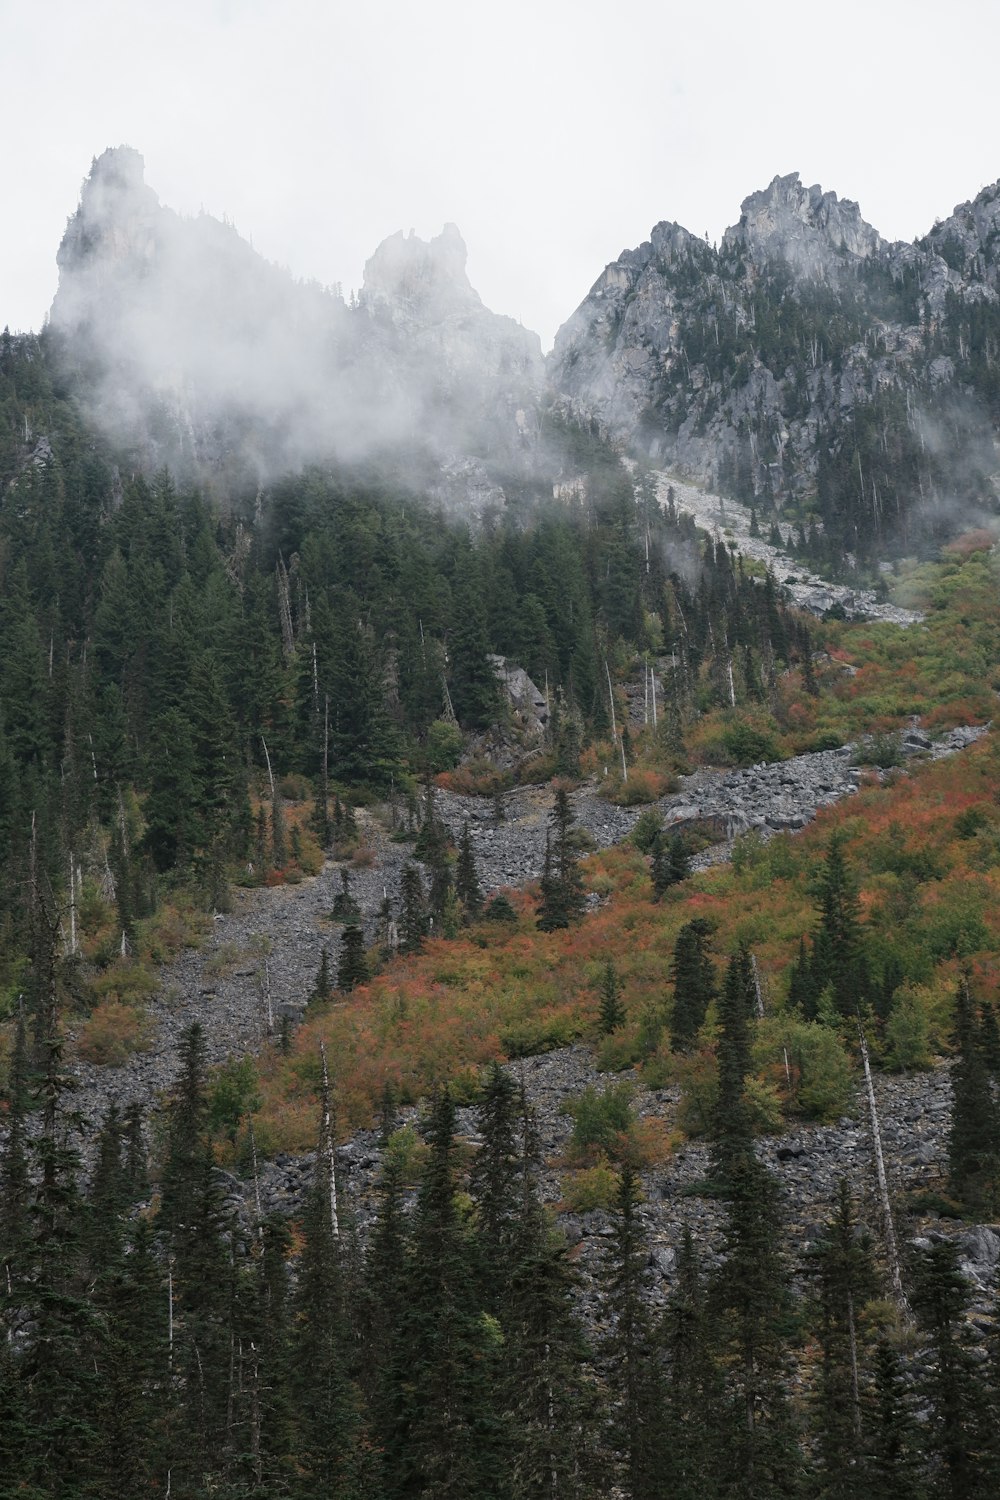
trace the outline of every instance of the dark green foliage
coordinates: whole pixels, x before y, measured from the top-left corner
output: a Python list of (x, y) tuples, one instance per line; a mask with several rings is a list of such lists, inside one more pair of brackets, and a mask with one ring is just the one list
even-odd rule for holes
[(472, 846), (468, 820), (463, 827), (455, 873), (455, 893), (462, 906), (465, 922), (475, 921), (481, 914), (484, 902)]
[(404, 953), (418, 952), (423, 945), (429, 930), (428, 914), (423, 884), (418, 868), (409, 862), (403, 869), (401, 891), (402, 909), (400, 925), (400, 951)]
[(713, 926), (706, 918), (696, 918), (681, 927), (675, 943), (672, 968), (674, 987), (674, 1003), (671, 1030), (671, 1045), (674, 1051), (684, 1051), (692, 1046), (705, 1019), (707, 1008), (715, 996), (716, 986), (714, 966), (709, 955), (709, 948)]
[(653, 1494), (658, 1472), (658, 1418), (662, 1400), (658, 1371), (652, 1352), (652, 1324), (644, 1292), (644, 1273), (648, 1258), (648, 1249), (638, 1215), (639, 1185), (633, 1166), (627, 1158), (621, 1165), (615, 1208), (614, 1234), (609, 1252), (608, 1295), (615, 1322), (607, 1349), (614, 1373), (617, 1408), (614, 1426), (615, 1445), (622, 1452), (626, 1479), (630, 1492), (635, 1495)]
[(977, 1364), (973, 1358), (964, 1316), (971, 1288), (959, 1272), (957, 1246), (943, 1239), (918, 1255), (913, 1268), (913, 1306), (928, 1340), (929, 1355), (921, 1390), (931, 1409), (927, 1448), (935, 1461), (936, 1472), (932, 1480), (933, 1492), (954, 1500), (985, 1500), (994, 1492), (982, 1458), (987, 1445), (984, 1395)]
[(952, 1072), (953, 1109), (948, 1142), (949, 1177), (952, 1193), (975, 1210), (990, 1210), (995, 1206), (1000, 1185), (1000, 1113), (991, 1080), (986, 1034), (970, 990), (967, 976), (963, 974), (956, 993), (954, 1039), (957, 1055)]
[(309, 997), (309, 1002), (324, 1003), (331, 998), (333, 991), (329, 953), (325, 944), (321, 950), (320, 960), (312, 992)]
[(621, 985), (613, 961), (609, 959), (606, 963), (599, 985), (600, 1008), (599, 1013), (599, 1027), (602, 1035), (609, 1035), (620, 1027), (625, 1022), (625, 1012), (621, 1000)]
[(816, 1278), (816, 1334), (821, 1352), (813, 1415), (818, 1464), (818, 1493), (833, 1500), (850, 1500), (870, 1483), (866, 1466), (867, 1392), (861, 1382), (868, 1365), (861, 1313), (865, 1302), (876, 1293), (877, 1285), (870, 1240), (859, 1233), (846, 1179), (839, 1182), (836, 1208), (824, 1238), (814, 1250), (811, 1268)]
[(337, 974), (337, 987), (342, 991), (349, 991), (359, 984), (366, 983), (370, 976), (363, 931), (356, 923), (351, 923), (344, 928)]
[[(857, 885), (845, 859), (842, 839), (836, 836), (831, 838), (823, 865), (816, 882), (816, 893), (819, 921), (815, 931), (811, 964), (811, 986), (817, 997), (827, 985), (831, 987), (836, 1008), (844, 1018), (854, 1018), (867, 1002), (869, 978), (862, 931)], [(807, 1011), (807, 1019), (815, 1018)]]
[(655, 894), (658, 900), (673, 885), (685, 880), (690, 872), (690, 859), (682, 837), (678, 833), (668, 836), (659, 835), (652, 846), (652, 879)]
[(582, 914), (585, 904), (585, 895), (578, 865), (579, 858), (571, 836), (575, 821), (566, 789), (560, 785), (556, 791), (554, 806), (550, 818), (537, 921), (538, 927), (545, 932), (567, 927)]

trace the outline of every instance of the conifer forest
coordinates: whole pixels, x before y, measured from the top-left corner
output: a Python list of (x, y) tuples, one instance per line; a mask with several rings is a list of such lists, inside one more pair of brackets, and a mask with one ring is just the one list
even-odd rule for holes
[[(1000, 689), (1000, 554), (986, 471), (995, 456), (996, 301), (953, 290), (936, 321), (916, 249), (904, 274), (871, 250), (850, 283), (802, 291), (784, 262), (758, 282), (752, 322), (732, 302), (719, 334), (714, 276), (749, 277), (750, 247), (677, 249), (683, 230), (642, 264), (689, 297), (677, 324), (686, 342), (625, 440), (608, 405), (590, 416), (572, 382), (618, 347), (649, 286), (639, 281), (592, 347), (577, 319), (556, 343), (569, 375), (516, 408), (519, 449), (464, 407), (441, 374), (421, 379), (422, 400), (462, 429), (476, 505), (457, 506), (433, 442), (284, 462), (296, 436), (277, 407), (267, 437), (283, 464), (249, 480), (261, 432), (229, 407), (189, 429), (159, 387), (143, 409), (141, 441), (94, 416), (101, 348), (60, 328), (0, 338), (0, 1500), (876, 1500), (992, 1500), (1000, 1489), (1000, 755), (991, 726)], [(944, 514), (946, 443), (929, 451), (909, 386), (879, 384), (876, 318), (923, 321), (906, 357), (951, 361), (967, 388), (913, 385), (970, 463), (961, 508)], [(786, 432), (768, 459), (760, 388), (810, 431), (823, 452), (811, 469)], [(362, 387), (369, 354), (341, 298), (337, 357)], [(707, 480), (697, 468), (721, 419), (720, 380), (735, 435)], [(864, 365), (873, 386), (849, 411), (847, 370)], [(635, 440), (670, 413), (672, 450)], [(373, 313), (379, 359), (400, 333)], [(823, 386), (820, 336), (841, 383)], [(953, 241), (954, 276), (975, 262)]]

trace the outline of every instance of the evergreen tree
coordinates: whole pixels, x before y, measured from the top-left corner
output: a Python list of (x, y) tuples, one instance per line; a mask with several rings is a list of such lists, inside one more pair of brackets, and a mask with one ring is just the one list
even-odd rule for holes
[(540, 930), (549, 931), (567, 927), (582, 914), (585, 906), (585, 896), (579, 866), (579, 858), (573, 839), (574, 817), (566, 789), (560, 785), (556, 791), (554, 807), (550, 817), (537, 923)]
[(957, 1053), (951, 1076), (953, 1107), (948, 1142), (949, 1176), (952, 1190), (960, 1200), (975, 1208), (988, 1210), (995, 1205), (1000, 1187), (1000, 1111), (991, 1084), (982, 1028), (969, 987), (967, 975), (962, 975), (957, 989), (953, 1039)]
[(673, 956), (674, 1003), (671, 1033), (671, 1046), (674, 1051), (684, 1051), (692, 1046), (703, 1023), (708, 1008), (715, 996), (716, 989), (714, 968), (708, 951), (714, 925), (706, 918), (695, 918), (682, 926), (676, 939)]
[(621, 1000), (621, 985), (613, 961), (607, 959), (599, 985), (600, 1008), (599, 1013), (599, 1027), (602, 1035), (609, 1035), (625, 1023), (626, 1016)]
[(496, 1322), (483, 1318), (476, 1302), (471, 1247), (455, 1203), (454, 1106), (446, 1088), (435, 1097), (428, 1128), (429, 1157), (417, 1204), (408, 1296), (407, 1324), (410, 1373), (404, 1442), (400, 1445), (406, 1469), (403, 1491), (464, 1499), (471, 1495), (487, 1498), (504, 1493), (499, 1422), (493, 1401), (500, 1347)]
[(690, 872), (690, 862), (685, 845), (680, 835), (674, 834), (669, 836), (659, 835), (654, 843), (652, 857), (652, 881), (656, 899), (660, 899), (671, 886), (685, 880)]
[(787, 1402), (787, 1335), (789, 1311), (788, 1271), (779, 1247), (778, 1184), (758, 1161), (748, 1138), (740, 1149), (731, 1149), (726, 1165), (730, 1197), (724, 1262), (710, 1289), (710, 1305), (718, 1354), (726, 1374), (728, 1420), (719, 1440), (719, 1472), (717, 1494), (738, 1500), (756, 1500), (760, 1495), (791, 1496), (797, 1492), (802, 1463)]
[(365, 984), (370, 976), (362, 927), (352, 923), (345, 927), (342, 938), (342, 943), (337, 975), (337, 987), (342, 991), (350, 991), (359, 984)]
[(829, 1500), (850, 1500), (868, 1485), (863, 1426), (866, 1393), (862, 1385), (862, 1372), (867, 1363), (860, 1314), (863, 1305), (876, 1291), (876, 1280), (870, 1241), (858, 1233), (847, 1182), (840, 1179), (835, 1214), (826, 1229), (826, 1235), (813, 1252), (813, 1269), (817, 1280), (816, 1331), (820, 1349), (820, 1362), (813, 1417), (818, 1463), (818, 1493)]
[(955, 1243), (943, 1239), (921, 1253), (915, 1264), (913, 1280), (913, 1307), (928, 1339), (929, 1357), (924, 1365), (922, 1393), (932, 1408), (926, 1447), (938, 1472), (932, 1468), (932, 1492), (956, 1500), (985, 1500), (994, 1493), (983, 1458), (988, 1445), (982, 1385), (971, 1353), (964, 1316), (970, 1288), (958, 1269), (958, 1252)]
[(913, 1410), (910, 1388), (903, 1375), (900, 1357), (886, 1337), (881, 1337), (876, 1344), (874, 1355), (872, 1404), (867, 1462), (874, 1492), (888, 1500), (922, 1500), (926, 1493), (920, 1474), (920, 1436)]
[(632, 1163), (626, 1158), (621, 1167), (615, 1205), (616, 1209), (608, 1275), (608, 1295), (615, 1328), (607, 1343), (617, 1401), (614, 1427), (615, 1445), (623, 1455), (626, 1480), (632, 1495), (653, 1495), (660, 1466), (658, 1440), (661, 1430), (662, 1392), (652, 1351), (652, 1325), (642, 1286), (649, 1252), (638, 1214), (639, 1184)]
[(417, 953), (422, 947), (429, 929), (428, 915), (422, 880), (418, 868), (409, 862), (402, 871), (401, 896), (402, 905), (399, 948), (402, 953)]
[(481, 914), (484, 902), (472, 846), (468, 820), (464, 822), (455, 873), (455, 891), (463, 910), (463, 920), (467, 923), (475, 921)]
[(836, 1007), (842, 1017), (854, 1018), (866, 1002), (869, 985), (868, 969), (865, 957), (857, 886), (845, 859), (842, 838), (835, 835), (830, 841), (816, 887), (819, 921), (815, 932), (812, 959), (813, 981), (818, 991), (831, 985)]

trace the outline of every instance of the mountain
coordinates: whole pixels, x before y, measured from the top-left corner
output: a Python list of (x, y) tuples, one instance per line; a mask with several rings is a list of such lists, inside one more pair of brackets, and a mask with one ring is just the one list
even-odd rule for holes
[(397, 234), (378, 248), (366, 266), (364, 289), (350, 307), (337, 290), (299, 282), (258, 255), (233, 227), (206, 214), (186, 219), (164, 206), (145, 181), (142, 156), (124, 145), (96, 158), (58, 252), (60, 279), (49, 322), (87, 409), (113, 441), (145, 468), (167, 467), (221, 490), (250, 487), (333, 454), (347, 460), (389, 455), (426, 456), (430, 475), (476, 472), (476, 460), (510, 470), (530, 445), (543, 366), (538, 336), (485, 308), (465, 276), (466, 247), (453, 225), (429, 243)]
[(1000, 393), (1000, 183), (985, 189), (914, 245), (886, 241), (862, 217), (858, 206), (790, 174), (744, 200), (739, 221), (716, 248), (674, 223), (658, 223), (647, 241), (606, 267), (583, 302), (558, 332), (549, 364), (549, 382), (571, 413), (596, 419), (617, 443), (790, 521), (821, 520), (831, 560), (849, 551), (867, 555), (947, 531), (959, 520), (996, 508)]

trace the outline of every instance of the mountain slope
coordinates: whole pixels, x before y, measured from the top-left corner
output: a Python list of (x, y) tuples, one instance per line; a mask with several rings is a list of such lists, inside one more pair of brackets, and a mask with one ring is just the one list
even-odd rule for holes
[(744, 200), (740, 219), (716, 249), (673, 222), (655, 225), (650, 240), (611, 263), (558, 334), (549, 364), (550, 382), (572, 411), (594, 415), (616, 440), (761, 508), (793, 519), (822, 518), (830, 561), (848, 551), (866, 554), (948, 530), (957, 518), (996, 505), (997, 421), (1000, 416), (1000, 183), (984, 190), (914, 246), (885, 241), (862, 217), (856, 204), (804, 184), (792, 173)]
[(299, 282), (258, 255), (233, 227), (204, 214), (186, 220), (162, 204), (145, 182), (142, 157), (121, 146), (96, 159), (59, 251), (60, 283), (49, 320), (84, 401), (106, 432), (147, 468), (163, 465), (218, 487), (251, 486), (335, 453), (346, 461), (387, 453), (427, 454), (432, 469), (455, 456), (495, 457), (509, 467), (531, 440), (534, 404), (543, 373), (539, 339), (513, 321), (486, 310), (465, 276), (465, 247), (454, 225), (428, 244), (398, 234), (379, 248), (368, 263), (359, 303), (348, 306), (338, 291)]

